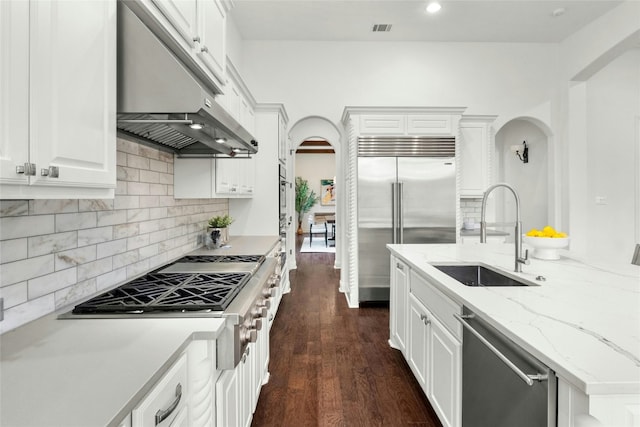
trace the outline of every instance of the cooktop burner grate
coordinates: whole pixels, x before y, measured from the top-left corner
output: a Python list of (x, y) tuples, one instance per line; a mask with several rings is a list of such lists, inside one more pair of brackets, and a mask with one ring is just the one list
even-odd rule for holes
[(73, 310), (73, 314), (115, 313), (134, 312), (169, 311), (185, 311), (202, 310), (221, 311), (225, 309), (250, 278), (252, 274), (246, 273), (175, 273), (157, 274), (151, 273), (112, 290), (106, 292), (83, 303), (76, 306)]
[(195, 255), (189, 255), (191, 256), (186, 256), (176, 261), (176, 263), (197, 263), (228, 262), (241, 262), (254, 263), (258, 262), (261, 263), (266, 258), (262, 255), (201, 255), (203, 256)]

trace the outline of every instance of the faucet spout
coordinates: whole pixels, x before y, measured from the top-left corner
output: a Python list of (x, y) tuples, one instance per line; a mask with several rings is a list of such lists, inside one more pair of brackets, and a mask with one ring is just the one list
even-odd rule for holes
[(525, 253), (526, 256), (522, 257), (522, 226), (520, 212), (520, 201), (516, 190), (508, 184), (504, 183), (498, 183), (489, 187), (484, 193), (482, 201), (480, 229), (480, 243), (486, 243), (486, 205), (489, 194), (495, 189), (501, 187), (507, 188), (514, 195), (516, 206), (515, 240), (515, 263), (514, 272), (522, 272), (522, 264), (529, 264), (528, 255), (528, 249)]

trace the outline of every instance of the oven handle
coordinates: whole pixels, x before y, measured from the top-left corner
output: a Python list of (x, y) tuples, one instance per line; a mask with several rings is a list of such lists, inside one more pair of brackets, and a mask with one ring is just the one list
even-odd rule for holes
[(496, 348), (486, 339), (468, 323), (465, 319), (476, 317), (473, 314), (461, 316), (455, 313), (452, 315), (468, 330), (486, 346), (490, 350), (529, 386), (533, 386), (534, 381), (543, 381), (548, 380), (548, 375), (539, 373), (533, 375), (525, 373), (520, 369), (510, 360)]
[(163, 410), (163, 409), (158, 410), (155, 415), (155, 424), (156, 426), (165, 420), (175, 410), (179, 403), (181, 399), (182, 395), (182, 387), (180, 383), (178, 383), (175, 390), (175, 394), (176, 398), (174, 400), (167, 409)]

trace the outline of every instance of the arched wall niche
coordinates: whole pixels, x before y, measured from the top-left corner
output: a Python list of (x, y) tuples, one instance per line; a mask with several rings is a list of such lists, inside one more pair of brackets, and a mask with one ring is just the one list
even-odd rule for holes
[[(553, 134), (549, 125), (538, 118), (529, 116), (521, 116), (511, 118), (502, 124), (495, 134), (494, 156), (495, 164), (493, 182), (504, 182), (514, 186), (520, 198), (521, 218), (524, 232), (532, 228), (541, 228), (548, 224), (555, 225), (555, 204), (556, 190), (553, 184), (555, 177), (553, 159)], [(496, 222), (506, 224), (513, 223), (516, 217), (515, 204), (512, 196), (508, 192), (496, 190), (493, 208)], [(527, 143), (529, 157), (527, 163), (523, 163), (511, 147), (517, 146), (522, 149), (524, 140)], [(508, 240), (513, 241), (513, 227), (509, 225), (500, 228), (511, 233)]]

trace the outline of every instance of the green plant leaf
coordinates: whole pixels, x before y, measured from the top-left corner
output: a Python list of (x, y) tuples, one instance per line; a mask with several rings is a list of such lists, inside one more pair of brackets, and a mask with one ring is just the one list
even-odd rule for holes
[(295, 182), (295, 209), (298, 215), (298, 219), (301, 220), (302, 216), (307, 212), (318, 202), (319, 198), (316, 194), (314, 190), (310, 189), (308, 181), (300, 177), (296, 177)]

